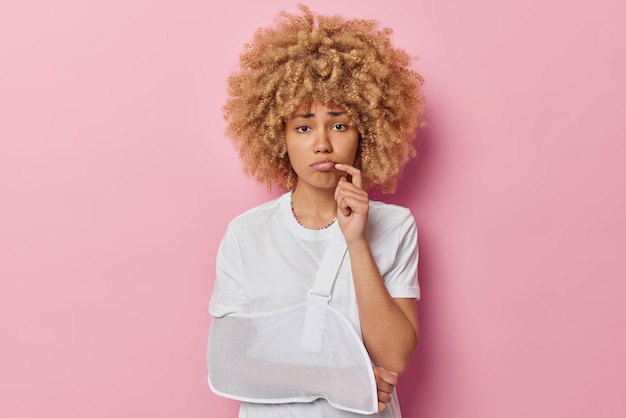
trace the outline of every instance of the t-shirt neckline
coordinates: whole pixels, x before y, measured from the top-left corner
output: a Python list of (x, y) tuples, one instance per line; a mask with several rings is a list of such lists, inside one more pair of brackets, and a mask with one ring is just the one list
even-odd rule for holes
[(280, 211), (283, 219), (292, 233), (299, 238), (310, 240), (320, 240), (327, 239), (336, 228), (338, 228), (338, 222), (336, 221), (331, 225), (323, 229), (310, 229), (305, 227), (298, 222), (293, 215), (291, 207), (291, 191), (289, 191), (280, 196)]

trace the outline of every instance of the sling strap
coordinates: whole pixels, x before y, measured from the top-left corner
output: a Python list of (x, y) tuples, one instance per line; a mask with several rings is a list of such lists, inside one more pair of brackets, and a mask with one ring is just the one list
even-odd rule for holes
[(325, 251), (314, 283), (312, 288), (308, 294), (308, 303), (302, 334), (301, 349), (308, 352), (319, 353), (321, 348), (323, 338), (326, 319), (327, 306), (330, 302), (332, 298), (332, 289), (340, 267), (345, 256), (347, 249), (346, 242), (338, 225), (332, 232), (329, 242)]

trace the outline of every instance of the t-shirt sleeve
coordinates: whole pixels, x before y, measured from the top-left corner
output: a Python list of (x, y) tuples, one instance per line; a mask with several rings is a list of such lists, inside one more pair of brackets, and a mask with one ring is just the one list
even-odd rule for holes
[(235, 234), (229, 226), (219, 246), (216, 259), (216, 274), (214, 286), (209, 305), (209, 313), (215, 317), (221, 317), (229, 313), (246, 311), (245, 276), (240, 251)]
[(420, 296), (420, 290), (417, 277), (419, 252), (418, 249), (418, 238), (417, 229), (414, 218), (408, 208), (398, 228), (398, 245), (395, 259), (390, 270), (385, 273), (383, 277), (388, 291), (393, 298), (414, 298), (419, 300)]

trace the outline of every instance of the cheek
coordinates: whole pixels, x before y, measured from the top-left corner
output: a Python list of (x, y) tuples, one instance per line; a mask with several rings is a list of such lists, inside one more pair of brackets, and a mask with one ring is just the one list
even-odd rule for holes
[(297, 166), (299, 162), (302, 158), (303, 153), (302, 148), (292, 143), (287, 142), (285, 145), (285, 156), (289, 161), (292, 166)]
[(282, 145), (282, 147), (286, 155), (288, 155), (296, 152), (295, 151), (294, 141), (292, 141), (287, 138), (286, 137)]
[(352, 155), (356, 158), (360, 153), (360, 141), (359, 137), (357, 137), (353, 140), (355, 141), (352, 143), (351, 151)]

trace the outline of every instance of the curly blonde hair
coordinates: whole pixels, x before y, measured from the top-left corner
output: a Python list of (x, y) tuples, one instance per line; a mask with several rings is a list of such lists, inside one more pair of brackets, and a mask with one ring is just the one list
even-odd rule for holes
[(423, 125), (424, 99), (421, 91), (422, 77), (408, 67), (412, 59), (404, 50), (392, 47), (390, 39), (392, 29), (379, 27), (377, 21), (315, 15), (305, 5), (298, 5), (302, 15), (290, 14), (284, 11), (279, 14), (273, 27), (259, 28), (241, 56), (238, 69), (228, 77), (228, 99), (223, 109), (227, 125), (226, 133), (233, 141), (244, 164), (244, 170), (270, 189), (275, 182), (282, 191), (294, 187), (297, 179), (286, 152), (284, 124), (287, 118), (302, 104), (310, 104), (316, 100), (324, 104), (334, 104), (344, 109), (358, 128), (360, 140), (355, 166), (361, 169), (365, 188), (376, 186), (384, 192), (394, 192), (405, 163), (417, 154), (412, 143), (417, 128)]

